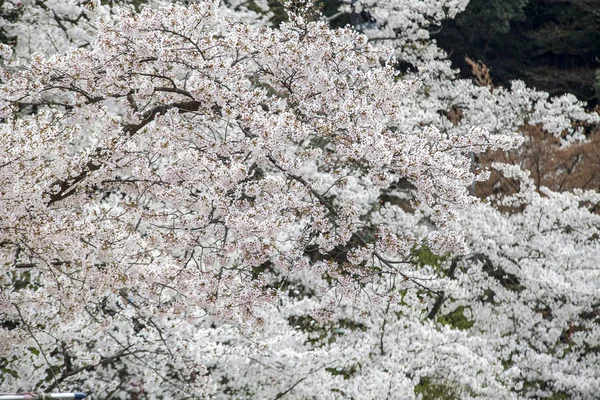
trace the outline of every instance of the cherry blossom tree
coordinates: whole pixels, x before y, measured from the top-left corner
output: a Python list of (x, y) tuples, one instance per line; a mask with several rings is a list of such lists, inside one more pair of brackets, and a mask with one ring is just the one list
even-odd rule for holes
[[(200, 3), (187, 8), (176, 6), (124, 17), (117, 29), (105, 24), (89, 49), (77, 49), (48, 58), (8, 64), (2, 77), (2, 170), (6, 183), (3, 188), (2, 254), (5, 284), (14, 286), (2, 294), (3, 341), (10, 385), (24, 386), (33, 380), (37, 386), (55, 389), (71, 380), (86, 379), (92, 390), (123, 390), (111, 369), (125, 362), (127, 374), (139, 376), (152, 396), (193, 385), (199, 394), (211, 391), (210, 357), (220, 353), (222, 334), (210, 339), (219, 329), (251, 331), (266, 318), (260, 316), (287, 286), (286, 277), (306, 274), (316, 280), (309, 289), (329, 293), (333, 280), (350, 291), (373, 275), (399, 274), (420, 289), (431, 289), (398, 267), (407, 262), (412, 247), (425, 243), (440, 252), (465, 250), (461, 236), (444, 226), (455, 210), (474, 204), (465, 187), (474, 179), (467, 151), (512, 147), (519, 139), (474, 130), (468, 135), (443, 135), (433, 127), (405, 129), (402, 102), (409, 101), (420, 82), (402, 80), (391, 64), (380, 65), (389, 55), (368, 45), (365, 37), (348, 30), (330, 31), (326, 24), (306, 22), (301, 14), (294, 14), (278, 31), (216, 17), (217, 3)], [(401, 235), (363, 222), (379, 192), (403, 177), (415, 186), (415, 200), (432, 213), (432, 223), (441, 228), (422, 237)], [(337, 261), (332, 252), (354, 247), (347, 261)], [(382, 267), (374, 272), (361, 261), (374, 257)]]
[[(0, 39), (12, 45), (16, 56), (26, 58), (30, 57), (34, 54), (43, 54), (47, 56), (75, 47), (87, 48), (98, 34), (98, 30), (101, 24), (114, 26), (120, 22), (122, 10), (137, 11), (144, 7), (159, 8), (178, 1), (160, 0), (142, 0), (102, 2), (94, 0), (60, 0), (42, 1), (26, 0), (22, 1), (14, 0), (8, 0), (0, 3)], [(244, 2), (232, 0), (222, 2), (219, 8), (219, 14), (223, 15), (234, 16), (247, 22), (260, 23), (265, 23), (271, 15), (266, 4), (257, 0), (256, 4), (261, 14), (248, 9)]]
[[(458, 261), (456, 278), (462, 294), (457, 294), (447, 311), (460, 307), (472, 322), (471, 330), (486, 336), (501, 355), (505, 366), (505, 375), (511, 375), (515, 391), (523, 397), (545, 397), (592, 398), (600, 387), (597, 370), (599, 329), (598, 308), (598, 295), (600, 288), (600, 270), (597, 265), (599, 246), (597, 231), (600, 226), (600, 216), (592, 211), (600, 201), (597, 191), (557, 193), (545, 188), (537, 189), (529, 175), (517, 166), (495, 165), (506, 179), (514, 180), (520, 188), (519, 192), (501, 199), (506, 211), (502, 213), (488, 207), (477, 213), (478, 217), (465, 216), (460, 224), (470, 237), (471, 255)], [(470, 293), (463, 297), (466, 287)]]
[(458, 398), (591, 397), (598, 389), (598, 217), (592, 210), (600, 200), (595, 192), (557, 193), (536, 187), (521, 168), (493, 165), (506, 178), (518, 182), (519, 192), (481, 201), (468, 193), (473, 181), (488, 177), (472, 165), (473, 154), (489, 149), (508, 150), (523, 142), (518, 128), (527, 123), (541, 125), (566, 145), (585, 139), (572, 121), (597, 122), (572, 96), (553, 99), (516, 81), (510, 90), (458, 79), (444, 55), (428, 37), (427, 28), (465, 8), (466, 1), (354, 3), (355, 10), (368, 9), (378, 22), (360, 34), (349, 28), (332, 30), (310, 3), (288, 3), (289, 19), (277, 29), (269, 28), (267, 4), (259, 4), (265, 16), (236, 3), (201, 2), (189, 6), (157, 4), (136, 14), (127, 8), (56, 3), (56, 7), (31, 6), (48, 24), (47, 36), (61, 45), (41, 56), (27, 52), (44, 38), (19, 34), (21, 21), (10, 26), (21, 40), (14, 49), (2, 46), (3, 64), (0, 89), (0, 264), (0, 361), (2, 386), (16, 390), (79, 388), (104, 398), (163, 398), (167, 396), (202, 398)]

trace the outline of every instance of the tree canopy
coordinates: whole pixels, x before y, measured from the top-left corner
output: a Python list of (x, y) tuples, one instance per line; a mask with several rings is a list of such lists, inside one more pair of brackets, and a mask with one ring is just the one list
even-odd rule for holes
[[(14, 391), (79, 389), (104, 399), (218, 398), (320, 399), (445, 398), (449, 399), (592, 398), (599, 390), (600, 195), (584, 165), (593, 165), (595, 128), (600, 119), (572, 95), (553, 97), (515, 80), (510, 87), (495, 86), (485, 65), (471, 61), (476, 79), (461, 79), (428, 32), (466, 8), (467, 1), (358, 1), (340, 6), (339, 15), (368, 11), (369, 23), (335, 29), (312, 2), (291, 1), (276, 9), (268, 3), (150, 3), (144, 6), (57, 1), (2, 5), (19, 11), (3, 21), (3, 32), (17, 41), (1, 45), (0, 129), (0, 386)], [(41, 28), (24, 34), (32, 15)]]

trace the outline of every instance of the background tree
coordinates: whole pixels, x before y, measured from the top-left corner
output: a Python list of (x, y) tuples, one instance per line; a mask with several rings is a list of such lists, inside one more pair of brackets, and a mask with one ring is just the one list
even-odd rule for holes
[(498, 84), (508, 86), (510, 81), (516, 79), (524, 80), (528, 85), (548, 92), (552, 95), (571, 93), (594, 106), (598, 102), (596, 75), (600, 53), (600, 8), (596, 2), (582, 1), (531, 1), (527, 0), (497, 1), (471, 0), (463, 13), (458, 15), (456, 19), (446, 20), (439, 31), (433, 34), (438, 43), (449, 53), (454, 65), (461, 68), (464, 77), (468, 76), (470, 69), (464, 61), (465, 56), (482, 61), (490, 66), (493, 77)]

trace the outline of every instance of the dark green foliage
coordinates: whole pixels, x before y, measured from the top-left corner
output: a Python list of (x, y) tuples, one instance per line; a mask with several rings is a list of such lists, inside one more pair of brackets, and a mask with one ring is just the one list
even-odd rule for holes
[(500, 1), (494, 0), (490, 1), (472, 0), (469, 4), (466, 10), (455, 18), (456, 25), (459, 26), (464, 33), (468, 42), (472, 44), (477, 40), (486, 39), (510, 32), (512, 22), (525, 20), (525, 15), (523, 10), (529, 1), (527, 0), (504, 0)]
[(414, 391), (415, 395), (419, 396), (423, 400), (454, 400), (458, 398), (453, 387), (448, 385), (443, 382), (424, 377), (425, 378), (421, 378), (419, 384), (415, 386)]
[(427, 246), (423, 246), (418, 248), (413, 249), (412, 254), (412, 262), (420, 267), (428, 266), (432, 266), (436, 271), (441, 272), (443, 263), (448, 259), (447, 255), (441, 256), (434, 254)]
[[(10, 23), (14, 22), (18, 19), (22, 12), (17, 8), (13, 8), (9, 10), (6, 6), (9, 3), (5, 0), (0, 0), (0, 21), (5, 21)], [(16, 38), (8, 36), (6, 31), (0, 26), (0, 43), (4, 44), (13, 45), (15, 44)]]
[(454, 64), (460, 68), (463, 77), (470, 77), (470, 68), (464, 61), (464, 56), (483, 61), (491, 70), (492, 77), (497, 85), (509, 86), (509, 80), (520, 79), (540, 90), (548, 91), (552, 95), (571, 93), (593, 104), (597, 103), (600, 90), (600, 83), (596, 82), (596, 72), (600, 67), (600, 2), (509, 0), (472, 0), (466, 10), (455, 19), (444, 22), (442, 30), (434, 36), (441, 47), (449, 53)]
[(16, 361), (15, 357), (11, 358), (13, 359), (1, 358), (0, 359), (0, 383), (4, 382), (3, 381), (3, 377), (2, 379), (3, 374), (8, 374), (14, 377), (18, 377), (17, 371), (14, 370), (10, 368), (10, 365), (12, 361)]
[(464, 315), (465, 306), (460, 306), (450, 313), (438, 317), (437, 322), (443, 325), (448, 325), (455, 329), (464, 330), (470, 329), (473, 326), (474, 322), (468, 319)]

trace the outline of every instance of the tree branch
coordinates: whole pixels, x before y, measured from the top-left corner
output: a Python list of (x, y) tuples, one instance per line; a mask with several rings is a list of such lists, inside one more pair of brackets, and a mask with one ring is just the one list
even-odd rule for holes
[[(75, 186), (85, 179), (90, 173), (99, 170), (103, 164), (99, 159), (88, 161), (83, 170), (76, 175), (68, 178), (55, 181), (51, 186), (50, 190), (46, 192), (49, 198), (47, 205), (49, 206), (70, 196), (75, 192)], [(181, 112), (190, 112), (198, 110), (201, 104), (199, 101), (193, 101), (179, 102), (166, 105), (157, 106), (145, 113), (140, 123), (136, 124), (129, 124), (124, 126), (123, 131), (127, 136), (132, 136), (138, 132), (148, 124), (155, 119), (157, 115), (166, 113), (168, 110), (177, 109)], [(97, 149), (96, 154), (100, 160), (110, 152), (106, 149)]]

